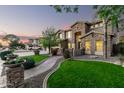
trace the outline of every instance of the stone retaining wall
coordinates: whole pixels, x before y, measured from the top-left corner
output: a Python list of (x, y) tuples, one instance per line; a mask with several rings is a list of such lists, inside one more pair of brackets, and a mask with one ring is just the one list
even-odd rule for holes
[(24, 81), (24, 70), (23, 66), (19, 66), (21, 67), (11, 68), (7, 68), (6, 71), (7, 87), (12, 88), (23, 87)]

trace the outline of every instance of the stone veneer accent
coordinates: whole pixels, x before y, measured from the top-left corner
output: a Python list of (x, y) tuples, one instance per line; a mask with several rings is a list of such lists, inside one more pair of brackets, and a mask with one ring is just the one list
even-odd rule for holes
[(7, 82), (6, 80), (7, 86), (8, 88), (12, 88), (23, 87), (24, 83), (24, 67), (22, 66), (18, 66), (20, 67), (10, 68), (7, 67), (6, 72), (6, 76)]

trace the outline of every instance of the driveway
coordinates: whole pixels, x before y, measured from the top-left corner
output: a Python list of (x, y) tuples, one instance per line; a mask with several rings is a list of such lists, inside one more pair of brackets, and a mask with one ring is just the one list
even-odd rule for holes
[[(18, 51), (13, 53), (19, 56), (27, 56), (34, 55), (34, 52), (32, 51)], [(41, 53), (39, 54), (48, 54), (48, 52), (43, 50), (39, 52)]]

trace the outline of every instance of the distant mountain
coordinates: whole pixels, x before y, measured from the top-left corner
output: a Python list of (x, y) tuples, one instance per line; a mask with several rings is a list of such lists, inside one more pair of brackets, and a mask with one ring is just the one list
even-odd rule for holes
[[(37, 36), (17, 36), (21, 39), (20, 40), (24, 39), (28, 39), (37, 38)], [(4, 37), (6, 35), (0, 35), (0, 39)]]

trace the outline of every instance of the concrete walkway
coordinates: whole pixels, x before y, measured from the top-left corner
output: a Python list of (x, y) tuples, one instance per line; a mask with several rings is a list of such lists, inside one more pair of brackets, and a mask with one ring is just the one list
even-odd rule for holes
[(110, 57), (106, 59), (105, 60), (102, 56), (88, 55), (82, 55), (84, 56), (80, 56), (74, 57), (74, 59), (87, 60), (98, 61), (102, 61), (114, 64), (119, 65), (120, 65), (120, 61), (118, 57)]
[(51, 57), (47, 60), (38, 66), (28, 70), (25, 70), (24, 75), (24, 79), (28, 79), (35, 76), (39, 74), (41, 74), (47, 71), (53, 67), (56, 63), (58, 59), (62, 58), (62, 56), (55, 56)]

